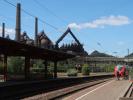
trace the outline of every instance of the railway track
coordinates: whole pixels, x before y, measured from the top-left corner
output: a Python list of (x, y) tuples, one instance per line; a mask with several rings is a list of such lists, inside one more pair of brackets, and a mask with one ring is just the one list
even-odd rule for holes
[[(53, 92), (53, 94), (56, 94), (54, 95), (52, 95), (52, 93), (50, 93), (47, 94), (46, 92), (45, 97), (46, 95), (48, 99), (55, 100), (62, 100), (62, 98), (65, 98), (63, 97), (68, 96), (83, 89), (91, 87), (102, 83), (106, 82), (110, 80), (112, 80), (112, 78), (108, 78), (110, 79), (104, 79), (90, 82), (77, 85), (70, 87), (60, 90), (59, 89), (60, 93), (61, 94), (56, 95), (57, 94), (56, 92)], [(66, 91), (65, 92), (65, 93), (62, 92)], [(41, 98), (40, 100), (42, 100)]]
[(132, 83), (128, 89), (127, 90), (123, 97), (120, 98), (120, 100), (133, 100), (133, 81)]
[[(102, 76), (97, 76), (74, 78), (62, 78), (58, 79), (44, 80), (39, 81), (21, 82), (13, 82), (5, 84), (0, 84), (0, 99), (4, 100), (9, 99), (7, 100), (11, 99), (15, 100), (16, 99), (20, 99), (30, 97), (36, 95), (45, 94), (45, 97), (43, 96), (41, 97), (47, 98), (46, 100), (48, 99), (46, 96), (46, 95), (53, 98), (49, 98), (50, 99), (58, 97), (62, 95), (67, 94), (71, 92), (76, 91), (80, 89), (84, 88), (88, 86), (90, 86), (103, 82), (108, 79), (113, 77), (113, 75), (100, 75)], [(62, 92), (65, 94), (57, 95), (58, 94), (63, 93)], [(79, 87), (81, 88), (76, 88)], [(72, 90), (74, 91), (69, 91)]]

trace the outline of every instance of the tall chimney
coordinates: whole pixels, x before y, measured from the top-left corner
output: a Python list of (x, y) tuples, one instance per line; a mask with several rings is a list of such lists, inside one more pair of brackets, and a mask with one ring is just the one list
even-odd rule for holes
[(35, 41), (34, 39), (35, 43), (35, 46), (38, 46), (38, 41), (37, 37), (38, 31), (38, 18), (36, 16), (35, 21)]
[(2, 23), (2, 36), (4, 39), (5, 35), (5, 23)]
[(15, 37), (16, 41), (20, 42), (18, 41), (20, 41), (21, 29), (21, 4), (19, 3), (17, 4), (16, 13), (16, 33)]

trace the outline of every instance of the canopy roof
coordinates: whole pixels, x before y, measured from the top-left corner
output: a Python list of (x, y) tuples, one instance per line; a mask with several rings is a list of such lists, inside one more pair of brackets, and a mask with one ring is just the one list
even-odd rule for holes
[(70, 54), (63, 52), (55, 50), (48, 49), (42, 48), (37, 47), (21, 43), (17, 42), (13, 40), (5, 39), (7, 38), (1, 38), (0, 36), (0, 54), (4, 54), (8, 56), (25, 56), (35, 59), (42, 59), (52, 61), (57, 61), (64, 60), (66, 59), (75, 57), (75, 55)]

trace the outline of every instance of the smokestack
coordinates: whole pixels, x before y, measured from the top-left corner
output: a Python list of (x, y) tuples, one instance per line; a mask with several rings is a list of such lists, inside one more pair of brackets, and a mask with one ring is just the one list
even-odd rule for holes
[(4, 39), (5, 35), (5, 23), (2, 23), (2, 36)]
[(17, 4), (16, 13), (16, 36), (15, 37), (16, 41), (20, 42), (18, 41), (20, 41), (21, 29), (21, 4), (19, 3)]
[(38, 18), (36, 16), (35, 21), (35, 46), (38, 46), (38, 41), (37, 37), (38, 31)]

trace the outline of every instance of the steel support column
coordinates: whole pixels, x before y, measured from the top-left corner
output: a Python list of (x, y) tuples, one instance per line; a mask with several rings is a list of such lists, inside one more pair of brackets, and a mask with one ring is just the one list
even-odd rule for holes
[(25, 75), (25, 79), (29, 79), (30, 71), (30, 57), (25, 57), (25, 68), (24, 69), (25, 73), (24, 71)]
[(95, 63), (95, 68), (97, 65), (97, 61), (93, 62)]
[(57, 61), (55, 61), (54, 64), (54, 78), (57, 78)]
[(48, 71), (47, 66), (48, 64), (46, 59), (44, 62), (45, 67), (44, 74), (45, 78), (48, 78), (48, 75), (47, 77)]
[(7, 56), (5, 54), (3, 60), (4, 73), (4, 81), (8, 80), (7, 79)]

